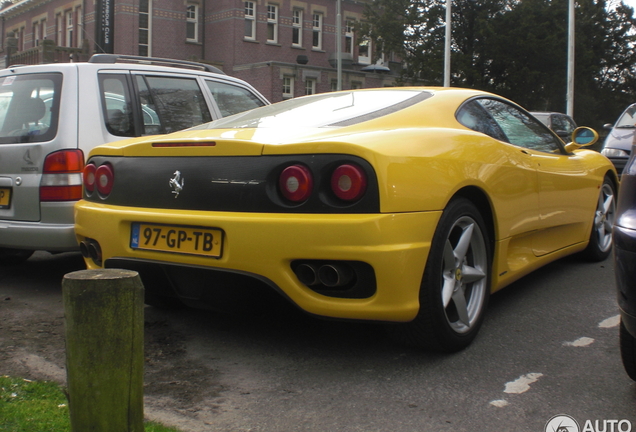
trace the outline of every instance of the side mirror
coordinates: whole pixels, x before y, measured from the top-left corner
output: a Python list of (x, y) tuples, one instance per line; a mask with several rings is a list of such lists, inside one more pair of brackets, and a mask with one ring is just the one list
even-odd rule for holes
[(613, 128), (613, 124), (609, 123), (605, 124), (603, 126), (604, 129), (611, 130)]
[(568, 153), (573, 151), (582, 147), (590, 146), (597, 142), (599, 137), (598, 133), (595, 130), (588, 127), (578, 127), (572, 134), (572, 142), (565, 145), (565, 149)]

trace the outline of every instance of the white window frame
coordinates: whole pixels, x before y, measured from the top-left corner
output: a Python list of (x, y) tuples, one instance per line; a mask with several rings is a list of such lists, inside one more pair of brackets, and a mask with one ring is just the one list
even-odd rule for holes
[(56, 24), (57, 30), (56, 39), (56, 43), (59, 47), (63, 45), (63, 33), (64, 35), (63, 28), (64, 18), (63, 13), (59, 13), (56, 17)]
[[(312, 49), (317, 50), (322, 50), (323, 28), (323, 13), (314, 12), (312, 15)], [(317, 36), (317, 42), (316, 39), (316, 34)]]
[(73, 47), (74, 22), (73, 16), (74, 14), (74, 10), (69, 10), (64, 12), (65, 20), (65, 47)]
[(41, 22), (37, 21), (33, 23), (33, 46), (35, 47), (39, 45), (40, 35), (40, 23)]
[(76, 11), (76, 22), (77, 26), (76, 37), (77, 47), (82, 47), (82, 31), (83, 27), (82, 16), (82, 11), (81, 7), (77, 7), (75, 13)]
[(305, 95), (311, 95), (316, 94), (316, 79), (312, 78), (307, 78), (305, 81)]
[(267, 42), (272, 43), (278, 43), (278, 11), (279, 9), (277, 5), (267, 3)]
[(244, 39), (249, 40), (256, 40), (256, 9), (255, 11), (256, 3), (253, 1), (244, 1), (244, 7), (245, 29), (247, 29), (250, 24), (250, 35), (244, 34)]
[(354, 28), (355, 20), (347, 19), (345, 22), (345, 44), (343, 52), (353, 54), (354, 38)]
[(287, 99), (295, 97), (294, 96), (294, 77), (290, 76), (284, 76), (282, 80), (282, 93), (283, 99)]
[[(359, 40), (358, 49), (358, 63), (363, 64), (371, 64), (372, 54), (372, 42), (368, 37), (363, 37)], [(366, 55), (361, 54), (362, 50), (360, 48), (366, 45)]]
[[(188, 4), (186, 7), (186, 40), (190, 42), (198, 42), (198, 32), (199, 10), (199, 6), (195, 4)], [(188, 37), (188, 28), (193, 27), (193, 33), (194, 37)]]
[[(143, 28), (139, 26), (138, 31), (143, 30), (147, 30), (147, 43), (143, 44), (138, 40), (138, 47), (142, 46), (146, 47), (147, 53), (147, 57), (152, 57), (152, 11), (153, 5), (152, 0), (147, 0), (148, 4), (148, 8), (147, 12), (143, 12), (139, 11), (139, 16), (143, 15), (147, 15), (147, 28)], [(141, 21), (137, 22), (140, 24)]]
[[(294, 9), (292, 13), (292, 46), (297, 47), (302, 47), (303, 41), (303, 10), (299, 9)], [(298, 38), (297, 42), (294, 42), (294, 32), (297, 32)]]

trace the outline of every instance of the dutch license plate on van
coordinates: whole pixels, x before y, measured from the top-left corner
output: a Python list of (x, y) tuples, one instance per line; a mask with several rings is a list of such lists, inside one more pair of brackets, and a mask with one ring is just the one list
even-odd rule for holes
[(10, 207), (11, 197), (11, 192), (12, 192), (11, 188), (0, 188), (0, 209), (7, 209)]
[(217, 258), (221, 257), (222, 249), (223, 231), (214, 228), (168, 225), (137, 223), (133, 223), (131, 227), (131, 239), (130, 244), (131, 248), (183, 254), (199, 255)]

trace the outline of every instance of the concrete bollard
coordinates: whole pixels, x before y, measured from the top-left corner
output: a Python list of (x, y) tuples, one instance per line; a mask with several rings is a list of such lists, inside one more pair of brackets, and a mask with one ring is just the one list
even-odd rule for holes
[(66, 360), (71, 432), (143, 432), (143, 368), (144, 364), (143, 345), (143, 326), (144, 288), (137, 272), (117, 269), (75, 271), (65, 275), (62, 282), (66, 327)]

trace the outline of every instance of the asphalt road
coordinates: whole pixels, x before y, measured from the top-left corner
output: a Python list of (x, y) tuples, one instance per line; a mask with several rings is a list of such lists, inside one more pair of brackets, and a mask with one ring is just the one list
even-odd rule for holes
[[(569, 258), (553, 263), (492, 296), (483, 329), (473, 345), (461, 353), (450, 355), (430, 354), (404, 348), (387, 339), (380, 325), (318, 320), (278, 304), (258, 315), (228, 316), (193, 310), (166, 311), (146, 307), (146, 323), (151, 353), (146, 376), (147, 414), (181, 426), (184, 431), (320, 431), (409, 432), (420, 431), (479, 432), (510, 431), (557, 432), (554, 421), (545, 426), (553, 416), (566, 414), (578, 421), (580, 431), (636, 431), (636, 384), (625, 375), (620, 359), (613, 265), (612, 260), (590, 264)], [(0, 313), (10, 311), (13, 304), (41, 304), (61, 301), (60, 275), (81, 263), (76, 256), (56, 257), (38, 254), (23, 266), (2, 269), (0, 276), (0, 298), (12, 298), (0, 304)], [(0, 374), (3, 366), (0, 354)]]

